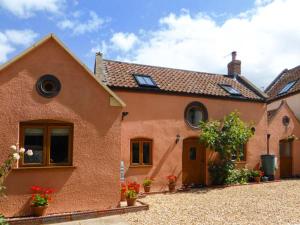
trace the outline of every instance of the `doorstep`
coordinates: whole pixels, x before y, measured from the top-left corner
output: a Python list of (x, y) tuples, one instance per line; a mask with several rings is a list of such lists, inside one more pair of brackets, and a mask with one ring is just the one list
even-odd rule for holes
[(89, 219), (107, 216), (118, 215), (131, 212), (135, 212), (149, 209), (149, 205), (137, 200), (136, 205), (134, 206), (125, 206), (125, 205), (121, 203), (121, 206), (117, 208), (103, 210), (87, 211), (72, 212), (70, 213), (52, 214), (48, 215), (39, 217), (25, 217), (7, 218), (7, 222), (8, 221), (10, 225), (32, 225), (49, 224), (67, 222), (72, 221)]

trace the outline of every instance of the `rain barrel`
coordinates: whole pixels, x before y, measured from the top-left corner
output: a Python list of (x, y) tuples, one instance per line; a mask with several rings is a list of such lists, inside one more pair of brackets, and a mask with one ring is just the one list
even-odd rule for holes
[(275, 173), (276, 161), (275, 155), (261, 155), (262, 169), (264, 173), (265, 177), (266, 176), (274, 177)]

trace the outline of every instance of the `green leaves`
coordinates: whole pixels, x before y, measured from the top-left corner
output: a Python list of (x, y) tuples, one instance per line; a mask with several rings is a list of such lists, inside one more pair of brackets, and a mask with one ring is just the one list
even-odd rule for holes
[(32, 204), (37, 207), (40, 206), (44, 206), (48, 205), (48, 200), (47, 196), (43, 196), (39, 194), (35, 194), (33, 200), (32, 199)]
[(9, 225), (7, 221), (6, 221), (4, 216), (1, 214), (0, 215), (0, 225)]
[(237, 151), (239, 151), (240, 147), (246, 143), (252, 135), (251, 127), (242, 121), (239, 116), (239, 112), (233, 112), (226, 116), (225, 116), (223, 121), (218, 121), (200, 122), (201, 133), (200, 137), (200, 141), (208, 147), (220, 153), (221, 157), (225, 159), (231, 157), (231, 154), (234, 153), (238, 156)]
[(210, 162), (209, 168), (212, 178), (214, 184), (232, 183), (239, 182), (243, 183), (246, 182), (248, 175), (245, 175), (244, 171), (234, 170), (234, 166), (231, 160), (232, 154), (236, 155), (238, 161), (242, 150), (241, 146), (245, 144), (253, 134), (250, 126), (241, 120), (238, 112), (233, 112), (228, 115), (224, 117), (223, 121), (218, 121), (200, 122), (201, 133), (200, 136), (200, 142), (204, 144), (205, 146), (210, 148), (219, 153), (220, 157), (220, 161), (218, 163), (214, 162)]

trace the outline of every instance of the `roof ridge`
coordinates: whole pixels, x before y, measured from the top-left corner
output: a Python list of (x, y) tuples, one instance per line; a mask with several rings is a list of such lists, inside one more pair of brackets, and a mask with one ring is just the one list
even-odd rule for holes
[(110, 62), (108, 61), (119, 63), (129, 64), (133, 65), (142, 66), (151, 67), (161, 69), (168, 69), (181, 71), (185, 72), (196, 73), (202, 73), (202, 75), (216, 76), (216, 75), (229, 77), (231, 77), (226, 74), (218, 73), (214, 73), (198, 71), (195, 70), (181, 69), (169, 67), (159, 66), (144, 64), (128, 62), (121, 61), (108, 59), (104, 59), (102, 60)]

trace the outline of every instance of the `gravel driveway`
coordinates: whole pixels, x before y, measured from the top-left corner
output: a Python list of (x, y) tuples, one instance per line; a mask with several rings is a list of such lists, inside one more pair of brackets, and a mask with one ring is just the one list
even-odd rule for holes
[(289, 180), (280, 182), (259, 184), (260, 185), (250, 185), (222, 188), (224, 189), (211, 189), (195, 190), (185, 193), (150, 195), (140, 200), (150, 205), (150, 210), (125, 214), (121, 216), (132, 225), (165, 225), (170, 224), (175, 225), (222, 224), (265, 224), (300, 224), (300, 180)]

